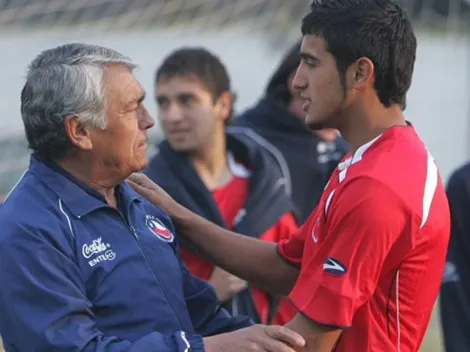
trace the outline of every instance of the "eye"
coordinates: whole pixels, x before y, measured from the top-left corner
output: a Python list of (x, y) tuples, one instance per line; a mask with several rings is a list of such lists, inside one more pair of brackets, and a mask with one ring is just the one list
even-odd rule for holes
[(313, 68), (317, 66), (316, 64), (316, 61), (311, 59), (307, 59), (306, 61), (305, 59), (305, 64), (308, 66), (306, 67)]
[(181, 105), (188, 106), (192, 104), (193, 104), (194, 100), (194, 96), (193, 96), (189, 94), (184, 94), (179, 97), (179, 103), (180, 101)]
[(156, 100), (156, 102), (159, 108), (162, 109), (167, 109), (169, 105), (169, 100), (165, 98), (161, 97), (158, 97)]

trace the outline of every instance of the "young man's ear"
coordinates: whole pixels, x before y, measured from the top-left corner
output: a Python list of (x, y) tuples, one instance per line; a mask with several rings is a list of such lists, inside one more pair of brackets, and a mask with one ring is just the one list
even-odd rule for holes
[(362, 89), (369, 86), (373, 83), (374, 77), (374, 64), (370, 59), (365, 57), (360, 57), (350, 68), (349, 73), (350, 77), (348, 77), (352, 88), (358, 89)]

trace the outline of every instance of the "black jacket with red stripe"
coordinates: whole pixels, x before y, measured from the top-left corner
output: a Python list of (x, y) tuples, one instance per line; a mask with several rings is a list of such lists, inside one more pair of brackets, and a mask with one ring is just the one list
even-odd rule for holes
[[(237, 127), (227, 128), (227, 147), (237, 160), (250, 167), (251, 175), (249, 181), (249, 192), (243, 208), (240, 212), (237, 221), (231, 229), (238, 233), (257, 238), (277, 223), (281, 216), (289, 212), (294, 213), (294, 206), (290, 197), (290, 187), (289, 172), (285, 161), (280, 153), (261, 137), (249, 129)], [(199, 215), (222, 227), (227, 228), (219, 209), (211, 193), (204, 184), (190, 161), (185, 154), (176, 152), (172, 149), (167, 141), (163, 141), (158, 147), (157, 153), (150, 161), (145, 173), (150, 178), (159, 185), (179, 203)], [(256, 322), (260, 321), (249, 290), (244, 290), (223, 306), (231, 312), (250, 316)], [(184, 248), (195, 251), (191, 246), (180, 238), (179, 241)]]

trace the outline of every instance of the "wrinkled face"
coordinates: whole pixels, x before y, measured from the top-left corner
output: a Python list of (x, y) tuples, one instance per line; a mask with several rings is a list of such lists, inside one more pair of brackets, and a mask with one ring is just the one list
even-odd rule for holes
[(194, 76), (186, 76), (183, 75), (166, 78), (162, 78), (158, 80), (155, 86), (155, 93), (159, 119), (160, 119), (162, 129), (170, 145), (175, 151), (189, 153), (197, 153), (203, 149), (214, 137), (216, 133), (220, 133), (225, 121), (229, 116), (230, 111), (225, 98), (224, 94), (214, 101), (214, 97), (198, 78)]
[(148, 163), (146, 154), (148, 137), (146, 131), (154, 125), (154, 121), (150, 116), (143, 104), (144, 92), (141, 86), (130, 71), (124, 65), (110, 65), (105, 69), (103, 77), (103, 85), (105, 89), (107, 126), (104, 130), (92, 129), (90, 133), (93, 157), (97, 161), (102, 163), (108, 168), (112, 169), (114, 174), (119, 175), (125, 178), (132, 173), (144, 169)]
[(341, 110), (345, 107), (346, 101), (346, 96), (334, 58), (326, 49), (325, 41), (321, 37), (314, 35), (306, 35), (303, 40), (301, 47), (301, 62), (296, 72), (292, 83), (294, 88), (300, 93), (300, 97), (304, 100), (303, 109), (305, 116), (305, 122), (308, 127), (315, 130), (326, 128), (338, 128), (337, 122), (341, 115)]

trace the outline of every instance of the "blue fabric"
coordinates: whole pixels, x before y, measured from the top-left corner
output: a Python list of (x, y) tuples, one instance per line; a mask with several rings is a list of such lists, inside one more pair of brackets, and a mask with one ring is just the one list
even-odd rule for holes
[(121, 212), (108, 206), (98, 195), (94, 195), (68, 175), (32, 156), (29, 170), (0, 207), (0, 281), (2, 285), (0, 292), (0, 331), (7, 351), (174, 351), (195, 352), (204, 350), (202, 337), (235, 330), (253, 324), (247, 317), (232, 318), (218, 306), (216, 295), (208, 284), (191, 275), (179, 257), (173, 225), (166, 214), (142, 198), (125, 183), (118, 187)]

